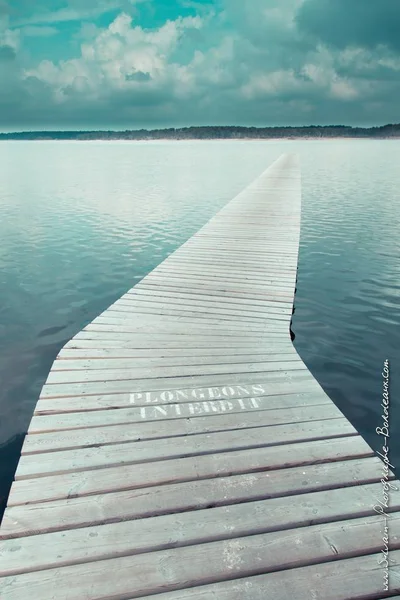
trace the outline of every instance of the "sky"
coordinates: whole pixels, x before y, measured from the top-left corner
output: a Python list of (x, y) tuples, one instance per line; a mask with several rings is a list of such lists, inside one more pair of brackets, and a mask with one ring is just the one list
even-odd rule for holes
[(64, 129), (126, 129), (188, 126), (193, 125), (237, 125), (256, 126), (345, 124), (367, 126), (400, 122), (400, 0), (0, 0), (0, 131)]

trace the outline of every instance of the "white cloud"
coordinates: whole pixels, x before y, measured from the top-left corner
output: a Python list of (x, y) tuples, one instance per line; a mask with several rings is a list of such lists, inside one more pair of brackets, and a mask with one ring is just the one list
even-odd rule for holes
[(3, 28), (5, 29), (0, 29), (0, 46), (4, 46), (9, 48), (16, 52), (17, 52), (20, 46), (20, 32), (21, 31), (7, 28)]
[(99, 14), (122, 2), (126, 8), (129, 0), (104, 0), (102, 4), (95, 4), (96, 0), (85, 0), (85, 10), (80, 10), (81, 0), (69, 0), (69, 9), (47, 15), (48, 23), (26, 24), (20, 31), (3, 28), (3, 43), (8, 46), (4, 51), (3, 70), (12, 71), (21, 106), (25, 100), (33, 114), (53, 114), (60, 124), (72, 122), (75, 118), (87, 126), (95, 121), (103, 126), (120, 122), (127, 126), (155, 123), (161, 125), (239, 122), (250, 124), (292, 123), (313, 111), (316, 122), (333, 122), (349, 115), (358, 118), (360, 107), (382, 106), (384, 99), (395, 108), (396, 83), (400, 69), (400, 56), (383, 47), (372, 51), (365, 48), (349, 48), (335, 50), (323, 43), (308, 38), (298, 29), (295, 18), (296, 8), (303, 0), (282, 0), (278, 6), (275, 0), (220, 0), (218, 13), (210, 3), (207, 13), (167, 21), (156, 28), (148, 29), (139, 26), (129, 10), (122, 12), (104, 29), (91, 22), (82, 23), (79, 33), (73, 35), (73, 42), (81, 48), (72, 59), (59, 61), (45, 60), (22, 71), (23, 53), (11, 64), (10, 60), (25, 36), (55, 33), (49, 22)]
[(298, 90), (304, 86), (304, 82), (300, 81), (295, 75), (293, 70), (280, 70), (264, 74), (252, 75), (247, 83), (241, 87), (241, 92), (245, 98), (250, 100), (262, 97), (280, 96), (283, 93), (290, 93)]
[(350, 82), (345, 80), (338, 77), (335, 77), (330, 86), (330, 95), (334, 98), (341, 100), (353, 100), (357, 98), (359, 94), (356, 88)]
[[(129, 14), (121, 12), (105, 30), (93, 27), (82, 32), (81, 36), (90, 38), (81, 44), (80, 57), (57, 63), (43, 61), (35, 68), (25, 72), (25, 77), (33, 77), (51, 88), (56, 104), (68, 103), (78, 98), (85, 103), (123, 99), (125, 108), (155, 103), (161, 108), (174, 101), (195, 103), (212, 109), (224, 103), (245, 103), (259, 107), (265, 102), (297, 103), (302, 113), (323, 99), (328, 101), (349, 102), (372, 90), (362, 81), (357, 81), (337, 71), (338, 65), (362, 60), (358, 54), (334, 54), (321, 44), (293, 58), (290, 53), (297, 42), (296, 38), (287, 35), (294, 27), (293, 15), (289, 15), (282, 8), (270, 7), (259, 1), (260, 12), (275, 26), (274, 37), (284, 40), (280, 53), (273, 52), (275, 46), (267, 39), (262, 47), (257, 39), (255, 44), (238, 33), (227, 32), (213, 45), (193, 52), (193, 56), (188, 55), (178, 61), (175, 54), (188, 30), (198, 30), (210, 24), (209, 19), (198, 17), (180, 17), (155, 29), (147, 30), (137, 25)], [(292, 4), (299, 0), (286, 0)]]
[(175, 64), (169, 59), (177, 46), (182, 35), (189, 29), (200, 29), (203, 21), (198, 17), (179, 18), (174, 21), (168, 21), (156, 30), (145, 30), (141, 27), (133, 25), (132, 18), (123, 12), (105, 30), (100, 30), (91, 42), (81, 44), (81, 57), (56, 64), (48, 60), (42, 61), (36, 68), (25, 71), (25, 78), (34, 77), (46, 84), (50, 85), (58, 102), (69, 99), (73, 93), (98, 98), (108, 95), (113, 91), (138, 93), (140, 88), (159, 92), (164, 86), (175, 86), (182, 95), (182, 84), (185, 80), (189, 83), (190, 78), (184, 66)]
[(336, 61), (339, 67), (351, 70), (355, 73), (361, 73), (368, 74), (368, 72), (374, 72), (378, 67), (396, 72), (400, 71), (400, 56), (384, 46), (380, 46), (373, 51), (359, 47), (355, 47), (347, 48), (340, 52), (336, 56)]

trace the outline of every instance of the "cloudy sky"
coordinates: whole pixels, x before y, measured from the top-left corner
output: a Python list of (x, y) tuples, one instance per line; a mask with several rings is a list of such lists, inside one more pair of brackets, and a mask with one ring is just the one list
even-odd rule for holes
[(0, 130), (164, 127), (204, 124), (275, 125), (328, 124), (374, 125), (400, 121), (400, 0), (0, 0)]

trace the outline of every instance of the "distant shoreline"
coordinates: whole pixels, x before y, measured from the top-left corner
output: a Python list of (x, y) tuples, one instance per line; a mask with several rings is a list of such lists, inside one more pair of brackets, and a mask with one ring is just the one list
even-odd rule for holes
[(400, 124), (390, 124), (385, 126), (367, 128), (344, 126), (314, 126), (292, 127), (266, 127), (262, 128), (234, 126), (213, 126), (159, 129), (147, 130), (106, 131), (102, 130), (92, 131), (40, 131), (0, 133), (0, 140), (21, 140), (26, 141), (33, 140), (90, 141), (102, 140), (107, 141), (123, 140), (130, 141), (146, 141), (169, 140), (179, 141), (192, 140), (276, 140), (292, 140), (303, 139), (307, 140), (334, 139), (400, 139)]
[(138, 139), (132, 138), (128, 139), (124, 138), (91, 138), (89, 139), (77, 138), (4, 138), (0, 137), (0, 143), (9, 141), (16, 142), (106, 142), (104, 143), (113, 142), (142, 142), (146, 143), (157, 142), (226, 142), (281, 142), (286, 141), (290, 142), (299, 141), (343, 141), (391, 141), (400, 140), (400, 136), (379, 137), (375, 136), (353, 137), (348, 136), (326, 137), (305, 137), (300, 136), (296, 137), (264, 138), (254, 138), (250, 137), (234, 138), (193, 138), (148, 138)]

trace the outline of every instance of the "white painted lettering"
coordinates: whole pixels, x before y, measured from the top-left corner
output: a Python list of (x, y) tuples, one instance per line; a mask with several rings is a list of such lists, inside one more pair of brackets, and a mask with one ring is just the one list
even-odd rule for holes
[(232, 397), (235, 396), (236, 393), (234, 388), (229, 386), (225, 386), (227, 387), (222, 388), (222, 392), (224, 396), (228, 397)]
[(220, 402), (219, 400), (220, 410), (223, 412), (229, 411), (233, 410), (233, 406), (232, 402), (225, 400), (221, 400)]
[(190, 414), (192, 415), (199, 414), (203, 414), (203, 409), (201, 403), (190, 403), (188, 406)]
[(138, 400), (142, 398), (143, 396), (143, 394), (138, 392), (135, 392), (130, 394), (129, 401), (131, 404), (135, 404), (136, 400)]
[(159, 414), (163, 416), (167, 416), (168, 414), (168, 410), (162, 406), (154, 406), (154, 413), (156, 417)]
[(263, 386), (262, 386), (258, 384), (254, 384), (256, 385), (252, 385), (252, 387), (253, 393), (258, 395), (266, 393), (266, 391)]
[(240, 386), (237, 386), (238, 393), (240, 393), (249, 396), (250, 394), (250, 393), (247, 388), (244, 387), (239, 385)]
[(210, 387), (212, 388), (208, 388), (208, 393), (209, 399), (218, 399), (221, 397), (221, 393), (219, 388), (215, 387)]

